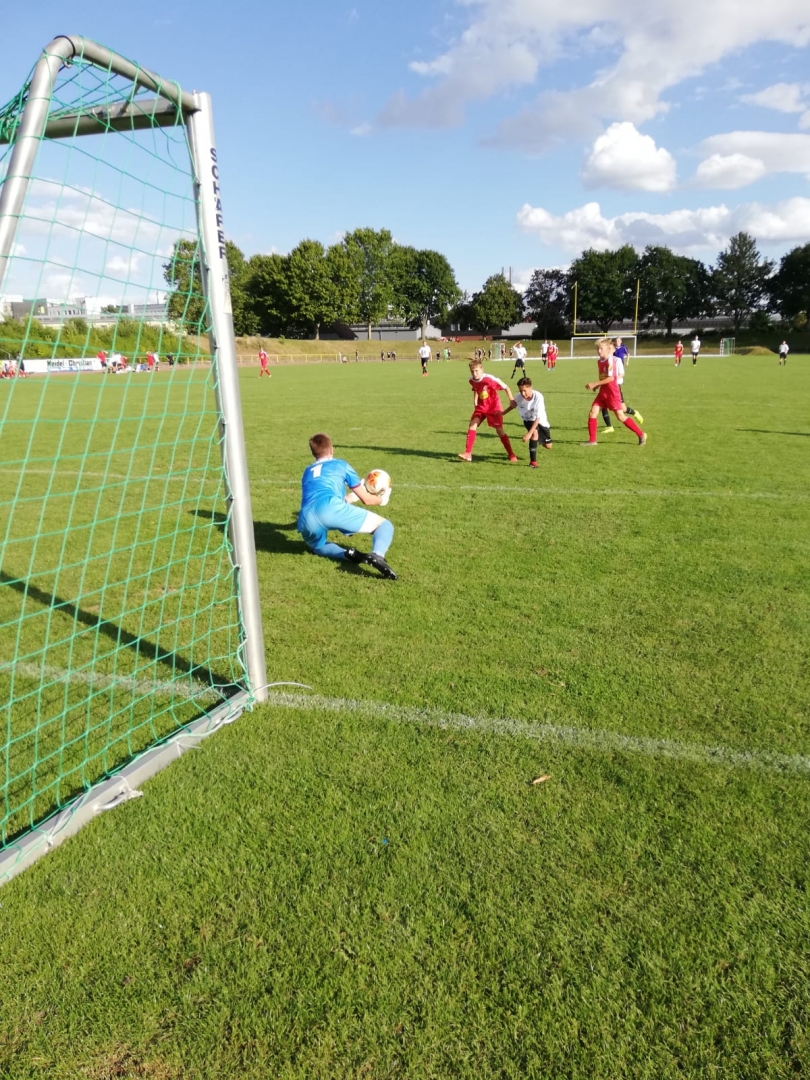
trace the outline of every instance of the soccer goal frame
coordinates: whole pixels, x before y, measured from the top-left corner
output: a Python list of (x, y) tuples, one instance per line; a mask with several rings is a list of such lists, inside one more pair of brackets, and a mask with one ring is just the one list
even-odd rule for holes
[(578, 334), (570, 337), (570, 356), (572, 359), (575, 355), (575, 342), (582, 341), (598, 341), (605, 337), (621, 337), (623, 342), (628, 342), (632, 341), (632, 350), (630, 356), (637, 357), (637, 334), (619, 334), (615, 335), (607, 334)]
[(719, 355), (731, 355), (735, 353), (736, 349), (736, 337), (725, 337), (720, 339), (719, 346)]
[[(0, 190), (0, 294), (3, 286), (42, 139), (70, 139), (113, 131), (129, 132), (157, 127), (186, 126), (198, 232), (203, 295), (210, 313), (210, 355), (216, 374), (214, 389), (218, 418), (232, 570), (241, 638), (240, 661), (245, 673), (243, 687), (199, 717), (131, 758), (123, 767), (97, 782), (0, 851), (0, 886), (69, 836), (98, 813), (138, 794), (138, 786), (213, 731), (237, 718), (245, 707), (267, 699), (267, 681), (255, 541), (239, 385), (218, 163), (210, 95), (188, 91), (99, 44), (81, 36), (57, 36), (46, 46), (34, 69), (16, 128), (1, 133), (3, 142), (14, 142)], [(49, 114), (57, 74), (76, 59), (131, 81), (140, 96), (129, 101)]]

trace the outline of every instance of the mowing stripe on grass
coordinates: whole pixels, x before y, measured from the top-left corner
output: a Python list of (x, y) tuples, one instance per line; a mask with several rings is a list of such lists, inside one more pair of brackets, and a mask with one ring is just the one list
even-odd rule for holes
[[(503, 484), (446, 484), (396, 483), (392, 486), (396, 489), (455, 492), (462, 491), (496, 493), (501, 492), (513, 495), (544, 496), (596, 496), (680, 498), (700, 498), (808, 501), (810, 496), (806, 491), (781, 493), (763, 492), (710, 491), (681, 489), (621, 489), (574, 487), (522, 487)], [(251, 481), (252, 484), (297, 487), (300, 480), (271, 479), (263, 477)]]
[(428, 708), (400, 706), (390, 703), (271, 691), (266, 704), (277, 707), (321, 710), (327, 712), (352, 712), (402, 723), (415, 724), (446, 730), (473, 731), (553, 743), (602, 752), (624, 752), (703, 765), (715, 764), (734, 768), (747, 767), (782, 773), (810, 775), (810, 756), (739, 750), (728, 747), (686, 743), (675, 740), (625, 735), (615, 732), (531, 722), (507, 718), (477, 717)]
[[(543, 496), (594, 496), (680, 498), (698, 498), (809, 501), (810, 496), (807, 492), (713, 491), (682, 489), (625, 489), (570, 487), (519, 487), (503, 484), (443, 484), (399, 483), (394, 485), (398, 489), (453, 492), (468, 491), (493, 493), (502, 492), (514, 495)], [(133, 483), (166, 481), (187, 483), (187, 474), (165, 475), (156, 473), (148, 476), (138, 476), (108, 472), (104, 473), (99, 472), (59, 470), (58, 476), (80, 476), (89, 478), (127, 480)], [(252, 484), (291, 487), (298, 487), (301, 478), (287, 479), (275, 479), (261, 477), (251, 481)], [(53, 470), (27, 468), (25, 472), (34, 475), (52, 475)], [(6, 474), (16, 471), (8, 468)]]

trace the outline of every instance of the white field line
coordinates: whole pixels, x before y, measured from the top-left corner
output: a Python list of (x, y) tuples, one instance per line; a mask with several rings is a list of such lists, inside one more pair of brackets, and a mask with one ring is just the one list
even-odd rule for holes
[(315, 694), (307, 695), (275, 691), (268, 695), (268, 704), (278, 707), (333, 712), (355, 712), (400, 723), (415, 724), (446, 730), (472, 731), (558, 744), (602, 752), (623, 752), (702, 765), (717, 764), (733, 768), (752, 767), (774, 772), (810, 775), (810, 757), (806, 756), (741, 750), (725, 747), (680, 742), (676, 740), (624, 735), (617, 732), (479, 716), (471, 716), (434, 709), (402, 706), (380, 702), (327, 697)]
[(210, 687), (197, 681), (187, 682), (181, 678), (176, 681), (156, 681), (143, 677), (114, 675), (82, 670), (71, 672), (57, 667), (29, 662), (0, 665), (0, 675), (16, 675), (46, 683), (71, 683), (89, 686), (93, 690), (103, 690), (111, 687), (122, 688), (141, 696), (153, 695), (179, 697), (204, 701), (219, 700), (223, 697)]
[[(779, 754), (681, 742), (676, 740), (624, 735), (617, 732), (531, 722), (522, 720), (465, 715), (437, 709), (401, 706), (389, 703), (328, 697), (316, 694), (300, 694), (270, 690), (266, 704), (277, 707), (330, 712), (355, 712), (400, 723), (415, 724), (445, 730), (473, 731), (565, 745), (608, 753), (618, 751), (703, 765), (717, 764), (734, 768), (751, 767), (779, 773), (810, 774), (810, 756)], [(116, 686), (144, 695), (170, 695), (201, 700), (220, 700), (220, 694), (199, 682), (156, 682), (148, 679), (80, 671), (72, 672), (56, 667), (32, 663), (2, 664), (0, 674), (7, 674), (12, 670), (27, 678), (82, 684), (101, 689)]]
[[(429, 491), (506, 493), (517, 496), (543, 497), (548, 496), (573, 497), (585, 496), (674, 498), (693, 498), (808, 501), (810, 496), (806, 491), (781, 493), (777, 492), (679, 489), (665, 488), (622, 489), (577, 487), (551, 487), (474, 484), (445, 484), (395, 483), (394, 487), (400, 489)], [(155, 474), (147, 476), (72, 470), (59, 470), (58, 477), (79, 476), (95, 479), (128, 480), (134, 483), (156, 482), (187, 483), (187, 476), (181, 474), (170, 476)], [(271, 479), (262, 477), (252, 481), (253, 485), (268, 485), (298, 488), (299, 479)], [(25, 468), (25, 472), (35, 475), (52, 475), (54, 470)], [(8, 474), (20, 470), (5, 470)]]

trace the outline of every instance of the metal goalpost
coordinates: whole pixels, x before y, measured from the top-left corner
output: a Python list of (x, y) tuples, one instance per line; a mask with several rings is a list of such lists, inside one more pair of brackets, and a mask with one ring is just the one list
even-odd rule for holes
[[(171, 713), (175, 727), (161, 726), (151, 744), (145, 744), (143, 739), (130, 741), (133, 748), (125, 761), (105, 749), (96, 772), (90, 777), (85, 762), (81, 766), (81, 777), (89, 776), (75, 795), (76, 781), (60, 786), (57, 781), (50, 782), (49, 792), (56, 792), (53, 804), (45, 815), (37, 808), (43, 806), (30, 793), (17, 818), (26, 817), (23, 826), (6, 826), (6, 819), (0, 821), (0, 885), (73, 833), (99, 812), (138, 794), (138, 786), (213, 731), (233, 720), (246, 708), (267, 698), (265, 655), (253, 521), (238, 376), (219, 171), (210, 96), (206, 93), (184, 91), (178, 85), (132, 62), (103, 46), (80, 36), (58, 36), (45, 47), (28, 83), (18, 97), (19, 109), (9, 121), (9, 112), (0, 115), (0, 141), (11, 145), (4, 176), (0, 175), (0, 295), (10, 265), (19, 254), (18, 232), (32, 184), (38, 153), (45, 140), (73, 140), (79, 137), (104, 136), (117, 132), (128, 134), (177, 126), (185, 129), (188, 152), (191, 181), (196, 212), (197, 244), (202, 291), (208, 314), (212, 391), (211, 430), (218, 428), (218, 435), (209, 438), (208, 451), (216, 460), (221, 452), (221, 470), (218, 490), (228, 513), (217, 516), (204, 510), (192, 511), (208, 517), (201, 520), (212, 536), (220, 520), (227, 523), (227, 535), (222, 537), (223, 548), (217, 554), (221, 566), (220, 577), (231, 590), (229, 602), (234, 608), (233, 626), (226, 631), (235, 644), (233, 664), (244, 677), (216, 681), (213, 689), (205, 688), (195, 697), (197, 682), (190, 681), (201, 671), (217, 671), (216, 667), (178, 660), (179, 666), (170, 671), (170, 676), (186, 675), (185, 689), (172, 700)], [(161, 638), (159, 649), (126, 629), (121, 621), (121, 648), (131, 660), (134, 653), (126, 653), (126, 645), (135, 650), (130, 673), (118, 676), (117, 659), (108, 660), (112, 674), (105, 668), (98, 674), (83, 665), (70, 687), (65, 676), (54, 676), (46, 658), (48, 646), (43, 646), (41, 658), (27, 668), (40, 667), (43, 676), (64, 684), (64, 700), (68, 702), (69, 692), (82, 692), (82, 686), (87, 686), (87, 702), (83, 706), (89, 718), (92, 699), (93, 708), (104, 708), (98, 704), (102, 687), (112, 703), (113, 695), (126, 692), (128, 686), (139, 693), (144, 680), (143, 649), (152, 649), (153, 679), (158, 680), (160, 664), (181, 653), (167, 653)], [(112, 101), (96, 100), (87, 105), (79, 101), (75, 108), (52, 105), (57, 77), (67, 68), (77, 68), (96, 70), (99, 87), (114, 76), (132, 84), (132, 92)], [(80, 622), (91, 626), (97, 638), (101, 632), (109, 634), (109, 617), (90, 614), (81, 609), (82, 595), (77, 592), (75, 602), (60, 599), (54, 583), (52, 607), (46, 614), (48, 626), (65, 612), (80, 612), (74, 617), (78, 635), (87, 634)], [(132, 376), (130, 382), (100, 376), (94, 383), (92, 375), (55, 375), (45, 375), (43, 379), (65, 382), (71, 378), (109, 394), (113, 388), (128, 388), (136, 383), (149, 394), (158, 386), (157, 380), (147, 389), (144, 384), (151, 376)], [(12, 740), (12, 747), (0, 745), (0, 761), (6, 760), (6, 788), (0, 787), (8, 807), (9, 761), (36, 737), (33, 726), (31, 732)], [(1, 584), (12, 584), (23, 594), (22, 609), (36, 602), (47, 605), (44, 590), (36, 588), (21, 578), (21, 584), (4, 575)], [(10, 680), (12, 698), (16, 679), (29, 678), (25, 664), (17, 664), (18, 672), (4, 670), (3, 678)], [(23, 782), (28, 783), (38, 764), (35, 752), (32, 766), (23, 769)], [(170, 681), (155, 682), (158, 694), (171, 694)], [(229, 657), (221, 650), (212, 649), (208, 654), (224, 664)], [(63, 655), (73, 658), (75, 647), (63, 645)], [(171, 482), (180, 483), (175, 476), (162, 478), (167, 492)], [(42, 695), (35, 699), (33, 690), (26, 689), (27, 700), (40, 702)], [(179, 378), (178, 369), (173, 368), (164, 386), (172, 379)], [(21, 387), (12, 384), (10, 390), (28, 390), (30, 381)], [(159, 501), (154, 512), (159, 518), (164, 512)], [(184, 611), (185, 625), (196, 620)], [(61, 796), (73, 784), (70, 800)], [(31, 544), (35, 549), (38, 541), (36, 533), (32, 533)], [(115, 587), (126, 591), (128, 584), (124, 573), (124, 583)], [(155, 448), (148, 447), (154, 461), (159, 453)], [(17, 471), (22, 475), (28, 462), (24, 460)], [(177, 451), (160, 449), (160, 453), (170, 456)], [(214, 707), (204, 707), (213, 697), (217, 699)], [(79, 464), (77, 476), (83, 476), (84, 464)], [(134, 481), (144, 483), (144, 477), (133, 476)], [(192, 604), (195, 600), (187, 594), (186, 603)], [(112, 548), (108, 558), (113, 559), (116, 553)], [(9, 416), (8, 407), (0, 426)], [(68, 541), (60, 541), (63, 552)], [(17, 632), (17, 649), (22, 635)], [(164, 544), (177, 544), (174, 538)], [(61, 329), (56, 337), (57, 345), (60, 340)], [(189, 641), (195, 640), (189, 630)], [(44, 508), (40, 520), (45, 520)], [(85, 574), (85, 568), (75, 572)]]

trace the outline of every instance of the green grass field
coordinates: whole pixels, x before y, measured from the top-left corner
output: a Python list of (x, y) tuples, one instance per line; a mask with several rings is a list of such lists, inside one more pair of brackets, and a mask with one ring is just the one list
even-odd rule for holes
[[(495, 435), (480, 434), (472, 464), (459, 463), (471, 399), (463, 363), (435, 364), (425, 380), (414, 363), (278, 367), (269, 381), (241, 371), (270, 679), (306, 683), (313, 691), (282, 691), (145, 785), (145, 796), (107, 814), (0, 891), (0, 1077), (349, 1078), (353, 1077), (789, 1078), (810, 1074), (810, 718), (808, 714), (810, 362), (792, 355), (786, 369), (765, 356), (704, 360), (676, 371), (669, 361), (638, 360), (630, 364), (624, 395), (645, 417), (646, 447), (623, 428), (582, 449), (594, 361), (561, 360), (554, 374), (529, 363), (548, 408), (555, 444), (535, 470), (509, 464)], [(360, 473), (381, 466), (393, 475), (394, 581), (307, 555), (293, 525), (309, 435), (324, 429)], [(518, 442), (523, 428), (511, 413), (506, 427)]]

